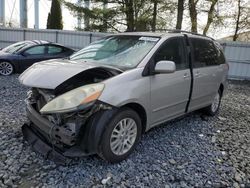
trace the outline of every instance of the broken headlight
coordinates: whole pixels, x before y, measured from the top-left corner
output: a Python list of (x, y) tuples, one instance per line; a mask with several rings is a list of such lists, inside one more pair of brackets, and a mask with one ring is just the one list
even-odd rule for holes
[(90, 103), (98, 99), (102, 92), (104, 88), (104, 84), (102, 83), (96, 83), (98, 84), (93, 84), (87, 85), (74, 89), (59, 96), (47, 103), (40, 111), (40, 112), (44, 114), (51, 113), (61, 113), (70, 112), (74, 111), (79, 110), (85, 105)]

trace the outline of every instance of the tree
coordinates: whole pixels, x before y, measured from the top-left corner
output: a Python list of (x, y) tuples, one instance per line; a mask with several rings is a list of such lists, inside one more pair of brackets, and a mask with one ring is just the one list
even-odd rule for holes
[(250, 30), (250, 7), (249, 0), (220, 0), (220, 4), (219, 2), (218, 7), (217, 13), (214, 15), (215, 20), (213, 21), (213, 25), (214, 29), (218, 31), (222, 31), (225, 33), (232, 33), (232, 37), (231, 37), (234, 41), (238, 40), (239, 34), (240, 33), (246, 32)]
[[(199, 29), (201, 29), (203, 34), (206, 35), (215, 18), (217, 18), (216, 22), (217, 21), (219, 21), (219, 18), (217, 14), (215, 14), (215, 7), (218, 2), (218, 0), (208, 0), (204, 1), (196, 0), (189, 0), (188, 3), (189, 11), (189, 15), (191, 23), (191, 31), (197, 33), (198, 31), (198, 26), (199, 24), (202, 26), (199, 26)], [(207, 21), (205, 23), (204, 28), (202, 23), (201, 25), (200, 22), (198, 25), (198, 19), (197, 21), (198, 15), (205, 16), (207, 17)]]
[[(105, 32), (110, 28), (111, 28), (116, 31), (119, 31), (116, 28), (114, 21), (118, 14), (119, 14), (119, 9), (118, 11), (117, 7), (108, 8), (108, 0), (92, 0), (90, 4), (94, 4), (93, 8), (91, 9), (87, 6), (82, 6), (81, 4), (77, 3), (72, 3), (66, 0), (62, 0), (62, 1), (67, 8), (74, 14), (79, 17), (82, 17), (84, 21), (84, 30), (87, 31), (89, 30), (94, 31), (98, 31)], [(85, 4), (86, 5), (87, 0), (82, 0)], [(80, 30), (82, 29), (80, 28), (76, 28), (76, 29)]]
[(191, 23), (191, 31), (196, 33), (198, 32), (197, 27), (197, 4), (199, 0), (189, 0), (189, 12)]
[(206, 35), (211, 24), (213, 22), (215, 9), (215, 5), (217, 4), (218, 0), (210, 0), (211, 2), (211, 4), (208, 12), (206, 25), (203, 31), (203, 34)]
[[(161, 0), (121, 0), (117, 1), (111, 0), (90, 0), (91, 8), (70, 2), (70, 0), (61, 0), (68, 9), (74, 14), (81, 17), (87, 24), (83, 30), (108, 32), (135, 31), (153, 31), (171, 29), (171, 28), (182, 29), (183, 22), (191, 21), (191, 26), (190, 30), (193, 32), (197, 32), (201, 30), (204, 35), (206, 35), (211, 27), (218, 27), (215, 25), (219, 22), (222, 26), (225, 19), (218, 16), (217, 5), (219, 0), (167, 0), (169, 1)], [(202, 22), (197, 23), (199, 16), (206, 17), (208, 20), (201, 19)], [(232, 0), (220, 0), (221, 4)], [(90, 1), (86, 0), (79, 0), (83, 2)], [(188, 10), (188, 14), (186, 14), (185, 10)]]
[(51, 21), (51, 13), (49, 11), (47, 21), (47, 27), (45, 28), (50, 29)]
[[(89, 23), (90, 25), (90, 19), (88, 14), (84, 14), (84, 22), (85, 30), (88, 31), (89, 31), (90, 27)], [(84, 0), (84, 4), (86, 9), (89, 9), (90, 2), (88, 1), (90, 0)]]
[(184, 8), (184, 4), (185, 0), (178, 0), (178, 5), (177, 18), (176, 29), (177, 29), (181, 30), (182, 26), (183, 16)]
[[(134, 31), (153, 31), (157, 30), (158, 25), (161, 29), (162, 26), (166, 27), (173, 19), (168, 20), (165, 17), (169, 18), (173, 15), (174, 7), (169, 5), (176, 0), (171, 0), (167, 2), (164, 0), (121, 0), (117, 1), (111, 0), (91, 0), (91, 8), (88, 8), (75, 3), (72, 3), (68, 0), (62, 0), (64, 4), (71, 12), (77, 16), (81, 16), (84, 20), (85, 15), (89, 17), (89, 30), (96, 31)], [(173, 7), (170, 14), (169, 7)], [(82, 0), (80, 1), (86, 1)]]
[(133, 0), (124, 0), (123, 6), (124, 6), (126, 18), (127, 26), (127, 31), (134, 31), (135, 28), (134, 23), (135, 25), (134, 21), (135, 23), (134, 16), (134, 4)]
[(107, 9), (108, 5), (108, 0), (104, 0), (103, 3), (103, 31), (106, 32), (107, 32), (108, 28), (108, 21), (109, 17), (108, 19), (108, 13)]
[(152, 25), (151, 25), (153, 33), (156, 29), (156, 25), (157, 21), (156, 23), (157, 19), (157, 9), (158, 1), (157, 0), (153, 0), (153, 12)]
[(233, 41), (236, 41), (238, 37), (239, 26), (240, 24), (241, 10), (241, 0), (238, 0), (237, 3), (238, 3), (237, 8), (238, 9), (236, 21), (235, 28), (234, 36), (233, 37)]
[(63, 29), (62, 14), (60, 0), (52, 0), (51, 9), (49, 15), (48, 13), (47, 25), (47, 29)]

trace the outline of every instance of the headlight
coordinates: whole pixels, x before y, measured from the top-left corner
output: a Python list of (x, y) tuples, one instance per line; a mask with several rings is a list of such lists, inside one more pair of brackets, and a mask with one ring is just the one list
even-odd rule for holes
[(87, 85), (74, 89), (59, 96), (52, 100), (43, 107), (40, 111), (40, 112), (44, 114), (47, 113), (58, 113), (71, 112), (80, 109), (81, 105), (87, 104), (94, 101), (98, 99), (102, 92), (104, 88), (104, 84), (100, 83), (96, 83), (98, 84), (93, 84)]

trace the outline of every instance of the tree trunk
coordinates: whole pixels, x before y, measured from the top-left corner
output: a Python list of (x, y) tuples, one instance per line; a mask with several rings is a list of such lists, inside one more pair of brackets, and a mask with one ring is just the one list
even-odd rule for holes
[(194, 1), (196, 0), (189, 0), (189, 10), (191, 22), (191, 31), (197, 33), (197, 13), (196, 6), (198, 2), (198, 0)]
[(134, 31), (134, 11), (133, 4), (133, 0), (125, 0), (125, 10), (127, 25), (127, 31)]
[(156, 26), (157, 12), (157, 4), (158, 4), (157, 0), (154, 0), (153, 14), (152, 25), (152, 31), (155, 32), (156, 30)]
[(176, 29), (181, 30), (182, 26), (183, 17), (184, 5), (184, 1), (186, 0), (178, 0), (178, 5), (177, 20)]
[(233, 41), (236, 41), (238, 37), (239, 25), (241, 13), (241, 0), (238, 0), (238, 11), (237, 15), (236, 24), (235, 32), (233, 37)]
[(214, 16), (215, 6), (217, 4), (218, 0), (211, 0), (212, 2), (212, 3), (208, 12), (207, 21), (206, 25), (203, 31), (203, 35), (206, 35), (208, 30), (210, 26), (213, 21)]
[[(84, 17), (84, 29), (85, 31), (89, 31), (90, 29), (90, 18), (89, 17), (85, 12)], [(84, 0), (84, 7), (87, 9), (89, 9), (90, 3), (90, 1), (88, 0)]]
[(107, 20), (108, 20), (107, 13), (108, 0), (104, 0), (103, 3), (103, 8), (104, 12), (103, 17), (103, 27), (102, 32), (107, 32), (108, 25)]

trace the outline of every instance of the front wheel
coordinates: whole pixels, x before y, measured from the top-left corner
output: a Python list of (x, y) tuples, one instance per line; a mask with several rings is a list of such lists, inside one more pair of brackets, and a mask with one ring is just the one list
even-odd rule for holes
[(139, 116), (136, 112), (129, 108), (125, 108), (120, 110), (110, 122), (104, 132), (100, 143), (99, 150), (99, 156), (103, 158), (105, 160), (112, 163), (120, 162), (128, 157), (134, 149), (141, 137), (141, 130), (142, 132), (141, 124), (141, 120)]
[(12, 64), (9, 62), (0, 62), (0, 75), (2, 75), (6, 76), (10, 75), (14, 72), (14, 68)]
[(218, 111), (221, 103), (221, 99), (222, 95), (221, 91), (219, 90), (216, 94), (213, 100), (212, 104), (205, 108), (204, 107), (204, 112), (208, 115), (212, 116), (216, 115), (216, 114)]

